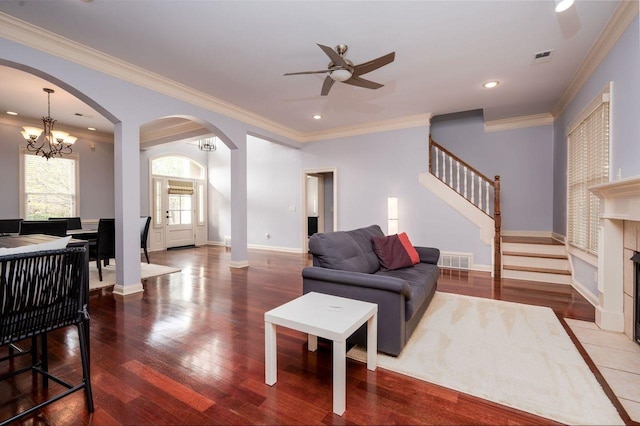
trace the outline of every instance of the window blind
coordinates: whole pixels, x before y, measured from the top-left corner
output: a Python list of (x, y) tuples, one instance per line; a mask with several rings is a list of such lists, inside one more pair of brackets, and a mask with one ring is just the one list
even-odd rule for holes
[(569, 243), (593, 254), (597, 254), (598, 242), (599, 198), (591, 193), (587, 187), (609, 181), (609, 102), (603, 102), (576, 127), (568, 136), (568, 218), (567, 222)]
[(194, 187), (193, 182), (180, 181), (172, 180), (168, 180), (168, 194), (179, 194), (192, 195), (194, 192)]

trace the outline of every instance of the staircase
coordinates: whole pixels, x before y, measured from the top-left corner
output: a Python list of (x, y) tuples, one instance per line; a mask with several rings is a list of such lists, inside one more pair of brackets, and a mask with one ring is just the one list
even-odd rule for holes
[(505, 278), (561, 284), (571, 284), (571, 269), (564, 244), (548, 237), (504, 236), (502, 240), (502, 276)]

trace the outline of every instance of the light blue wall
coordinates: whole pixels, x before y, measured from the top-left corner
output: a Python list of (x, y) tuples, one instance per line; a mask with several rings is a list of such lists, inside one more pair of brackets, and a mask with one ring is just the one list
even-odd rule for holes
[(615, 180), (618, 169), (620, 169), (622, 178), (640, 175), (640, 40), (638, 15), (609, 53), (555, 122), (554, 131), (554, 196), (553, 229), (557, 234), (566, 235), (566, 202), (567, 128), (590, 103), (605, 87), (609, 82), (613, 82), (610, 107), (611, 105), (611, 160), (610, 179)]
[[(286, 248), (301, 248), (302, 221), (303, 209), (301, 204), (302, 196), (302, 176), (299, 150), (294, 149), (254, 137), (249, 136), (247, 140), (247, 220), (248, 240), (249, 244), (262, 246)], [(266, 233), (271, 236), (266, 239)]]
[[(101, 217), (114, 217), (114, 179), (113, 144), (97, 142), (86, 138), (79, 138), (73, 146), (73, 152), (79, 155), (79, 173), (80, 177), (79, 200), (79, 211), (80, 217), (86, 220), (97, 219)], [(19, 202), (20, 198), (19, 189), (19, 153), (25, 142), (20, 132), (23, 128), (0, 123), (0, 177), (2, 181), (2, 197), (3, 201), (0, 205), (0, 218), (19, 218)], [(90, 148), (91, 142), (95, 145), (95, 151)]]
[(437, 247), (444, 251), (473, 253), (475, 264), (491, 265), (491, 249), (480, 241), (478, 229), (419, 183), (419, 175), (428, 171), (428, 141), (429, 129), (425, 127), (415, 128), (316, 142), (302, 148), (302, 169), (337, 169), (335, 181), (338, 197), (336, 208), (338, 212), (337, 230), (347, 230), (378, 223), (386, 234), (387, 222), (387, 197), (396, 196), (399, 200), (399, 230), (407, 232), (414, 245)]
[(433, 120), (431, 131), (434, 141), (441, 145), (491, 179), (496, 175), (501, 176), (501, 199), (502, 229), (514, 231), (550, 231), (552, 227), (553, 195), (553, 162), (552, 139), (553, 129), (551, 125), (533, 127), (493, 132), (484, 132), (484, 120), (481, 114), (443, 121)]

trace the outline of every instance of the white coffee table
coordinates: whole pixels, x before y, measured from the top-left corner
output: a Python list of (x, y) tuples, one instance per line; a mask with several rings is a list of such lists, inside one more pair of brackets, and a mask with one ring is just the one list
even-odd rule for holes
[(311, 292), (269, 311), (264, 314), (265, 322), (265, 383), (271, 386), (277, 382), (277, 360), (276, 325), (308, 333), (308, 351), (317, 351), (317, 337), (333, 340), (333, 413), (340, 415), (344, 413), (346, 406), (346, 339), (350, 336), (362, 325), (367, 321), (367, 369), (374, 371), (376, 367), (377, 343), (377, 304), (324, 294)]

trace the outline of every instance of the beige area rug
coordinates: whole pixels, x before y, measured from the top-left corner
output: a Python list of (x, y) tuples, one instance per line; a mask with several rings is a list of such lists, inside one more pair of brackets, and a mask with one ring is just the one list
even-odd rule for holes
[[(514, 303), (437, 292), (419, 325), (398, 358), (378, 354), (378, 367), (397, 372), (566, 424), (595, 425), (611, 425), (624, 423), (551, 309)], [(357, 346), (348, 352), (349, 357), (362, 361), (366, 360), (366, 353)]]
[[(99, 281), (98, 271), (95, 261), (91, 261), (89, 265), (89, 272), (90, 290), (98, 289), (115, 285), (116, 281), (115, 272), (115, 263), (113, 258), (108, 266), (103, 266), (102, 269), (103, 280)], [(166, 266), (141, 262), (141, 278), (148, 278), (180, 271), (180, 269)]]

